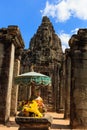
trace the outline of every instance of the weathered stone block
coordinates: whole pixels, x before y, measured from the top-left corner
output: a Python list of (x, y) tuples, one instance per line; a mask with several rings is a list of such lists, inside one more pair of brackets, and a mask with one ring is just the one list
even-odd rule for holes
[(52, 117), (48, 115), (43, 116), (45, 117), (40, 118), (30, 117), (26, 117), (16, 116), (15, 120), (18, 125), (19, 123), (20, 128), (19, 126), (19, 130), (49, 130), (49, 128), (51, 125), (52, 121)]

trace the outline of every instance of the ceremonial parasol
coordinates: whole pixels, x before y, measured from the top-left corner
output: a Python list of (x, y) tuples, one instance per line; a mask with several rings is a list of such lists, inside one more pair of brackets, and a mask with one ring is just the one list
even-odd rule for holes
[(20, 84), (29, 84), (33, 82), (35, 82), (36, 85), (41, 85), (39, 84), (47, 85), (51, 84), (51, 78), (48, 76), (40, 73), (34, 72), (28, 72), (17, 76), (16, 78), (15, 76), (15, 83)]
[(15, 77), (15, 82), (16, 84), (20, 84), (27, 85), (29, 89), (29, 94), (31, 97), (31, 89), (32, 83), (34, 85), (37, 90), (38, 86), (41, 87), (39, 86), (44, 86), (51, 85), (51, 78), (48, 76), (40, 73), (34, 72), (28, 72), (23, 74), (22, 74)]

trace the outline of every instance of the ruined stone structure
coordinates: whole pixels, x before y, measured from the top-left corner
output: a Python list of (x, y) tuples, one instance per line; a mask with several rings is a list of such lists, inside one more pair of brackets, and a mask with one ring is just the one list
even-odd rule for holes
[[(0, 123), (6, 123), (9, 119), (10, 115), (15, 115), (17, 111), (17, 99), (21, 100), (25, 98), (26, 93), (20, 85), (19, 94), (17, 85), (15, 85), (14, 81), (14, 77), (21, 73), (27, 72), (31, 71), (31, 66), (33, 66), (35, 72), (40, 72), (49, 76), (52, 78), (52, 85), (50, 86), (46, 86), (41, 89), (41, 95), (44, 100), (45, 104), (49, 105), (48, 106), (48, 110), (59, 112), (60, 108), (64, 108), (64, 117), (66, 118), (70, 117), (70, 123), (73, 129), (74, 128), (87, 129), (87, 29), (79, 29), (78, 33), (77, 34), (72, 36), (69, 42), (70, 49), (66, 49), (65, 54), (63, 54), (61, 44), (61, 42), (59, 38), (55, 33), (53, 26), (49, 19), (45, 16), (44, 18), (43, 16), (42, 22), (38, 29), (36, 33), (33, 37), (30, 42), (30, 48), (26, 50), (24, 50), (24, 44), (19, 28), (16, 26), (8, 26), (8, 28), (4, 28), (0, 29)], [(20, 60), (21, 62), (21, 68), (20, 65)]]
[[(20, 54), (22, 48), (23, 50), (24, 45), (19, 29), (17, 26), (8, 26), (8, 28), (4, 28), (0, 29), (0, 123), (4, 123), (8, 121), (9, 120), (10, 112), (14, 113), (15, 115), (15, 113), (17, 109), (16, 110), (17, 98), (17, 87), (14, 86), (14, 84), (12, 88), (13, 81), (13, 77), (17, 75), (18, 75), (19, 71)], [(11, 95), (12, 93), (12, 97)]]
[(48, 17), (44, 16), (41, 24), (38, 28), (37, 32), (36, 33), (33, 37), (30, 42), (30, 48), (28, 50), (24, 50), (23, 55), (22, 53), (21, 69), (21, 73), (27, 72), (32, 70), (30, 70), (30, 69), (33, 64), (34, 71), (42, 73), (47, 75), (51, 77), (52, 79), (52, 86), (48, 86), (44, 88), (42, 88), (41, 93), (41, 95), (45, 102), (45, 104), (49, 104), (48, 105), (49, 110), (55, 110), (55, 111), (59, 110), (59, 99), (60, 101), (59, 97), (60, 75), (62, 63), (63, 58), (63, 54), (61, 44), (61, 42), (59, 38), (55, 32), (53, 26)]
[(71, 94), (70, 92), (71, 97), (70, 112), (70, 121), (72, 128), (74, 128), (87, 129), (87, 29), (79, 29), (79, 30), (77, 34), (78, 35), (73, 35), (70, 40), (69, 42), (70, 48), (70, 54), (69, 54), (71, 58)]

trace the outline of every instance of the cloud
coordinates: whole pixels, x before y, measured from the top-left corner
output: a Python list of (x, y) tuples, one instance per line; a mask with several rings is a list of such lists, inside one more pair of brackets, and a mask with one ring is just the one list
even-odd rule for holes
[(46, 3), (46, 5), (45, 9), (40, 11), (41, 12), (43, 16), (48, 15), (49, 16), (56, 17), (56, 10), (55, 6), (57, 6), (53, 4), (49, 4), (48, 0)]
[(63, 52), (64, 52), (66, 48), (69, 48), (68, 43), (69, 40), (71, 36), (70, 34), (67, 34), (62, 31), (60, 34), (57, 35), (61, 38), (59, 39), (61, 39)]
[(87, 20), (87, 0), (82, 1), (84, 0), (59, 0), (61, 1), (57, 0), (56, 5), (55, 3), (51, 4), (53, 3), (49, 3), (49, 1), (46, 2), (46, 5), (44, 9), (42, 10), (41, 11), (42, 15), (45, 16), (45, 15), (50, 16), (56, 19), (57, 23), (59, 20), (59, 22), (63, 22), (69, 19), (70, 19), (71, 15), (72, 17), (76, 17), (83, 20)]
[(76, 28), (70, 32), (74, 33), (72, 34), (77, 34), (77, 33), (79, 29), (80, 28)]
[(65, 52), (66, 46), (64, 45), (62, 45), (62, 49), (64, 53)]

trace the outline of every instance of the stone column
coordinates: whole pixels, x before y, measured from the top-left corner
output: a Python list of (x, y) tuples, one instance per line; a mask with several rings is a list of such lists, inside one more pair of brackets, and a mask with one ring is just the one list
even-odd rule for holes
[[(16, 115), (17, 111), (17, 107), (18, 93), (18, 85), (15, 84), (13, 80), (12, 90), (11, 97), (11, 116), (12, 116)], [(18, 74), (19, 76), (20, 68), (20, 60), (19, 59), (15, 59), (14, 66), (14, 73), (13, 77), (17, 76)]]
[[(51, 86), (48, 86), (48, 103), (49, 107), (48, 111), (54, 111), (54, 106), (53, 105), (54, 101), (53, 96), (54, 98), (53, 91), (53, 87), (51, 83)], [(49, 66), (49, 75), (51, 78), (52, 79), (53, 72), (54, 70), (54, 65), (53, 67), (50, 63)]]
[[(65, 66), (65, 55), (64, 53), (63, 58), (62, 67), (60, 75), (61, 75), (60, 89), (60, 113), (61, 111), (64, 112), (65, 108), (65, 96), (66, 98), (65, 89), (65, 71), (66, 73)], [(62, 109), (61, 110), (61, 108), (62, 108)]]
[(19, 49), (24, 47), (24, 43), (22, 38), (18, 27), (16, 26), (8, 26), (8, 28), (4, 28), (0, 29), (0, 123), (6, 123), (9, 119), (10, 115), (11, 101), (11, 94), (12, 86), (13, 76), (14, 64), (16, 48)]
[(53, 92), (54, 106), (54, 111), (59, 111), (59, 69), (56, 62), (55, 64), (54, 62), (54, 70), (52, 78)]
[(1, 64), (0, 68), (1, 66), (0, 70), (1, 68), (0, 73), (0, 114), (1, 112), (0, 117), (0, 122), (3, 123), (7, 122), (9, 120), (10, 112), (11, 95), (12, 83), (13, 74), (14, 58), (14, 53), (15, 49), (14, 44), (6, 43), (8, 44), (4, 43), (6, 44), (3, 43), (0, 43), (0, 47), (2, 51), (0, 59), (1, 59)]
[(60, 79), (59, 90), (59, 110), (60, 108), (59, 112), (64, 112), (65, 96), (65, 55), (63, 55), (63, 59), (61, 63), (61, 66), (59, 74), (60, 74), (59, 77), (60, 75)]
[(61, 69), (60, 76), (60, 80), (59, 89), (60, 87), (59, 92), (59, 112), (63, 112), (64, 108), (64, 97), (63, 99), (64, 93), (64, 85), (63, 81), (64, 83), (63, 75), (63, 71)]
[(72, 127), (72, 128), (87, 129), (87, 29), (79, 29), (79, 30), (77, 34), (78, 35), (73, 35), (70, 40), (69, 43), (70, 47), (71, 59), (71, 93), (70, 97), (71, 95), (70, 113), (70, 123)]
[(64, 118), (69, 118), (70, 116), (70, 92), (71, 78), (71, 60), (69, 55), (70, 51), (71, 50), (67, 49), (65, 51), (65, 105)]
[(61, 63), (59, 63), (58, 62), (57, 67), (56, 75), (55, 75), (57, 79), (56, 80), (56, 87), (57, 85), (56, 92), (56, 112), (60, 112), (60, 97), (62, 96), (60, 92), (61, 91), (60, 80), (60, 73)]

